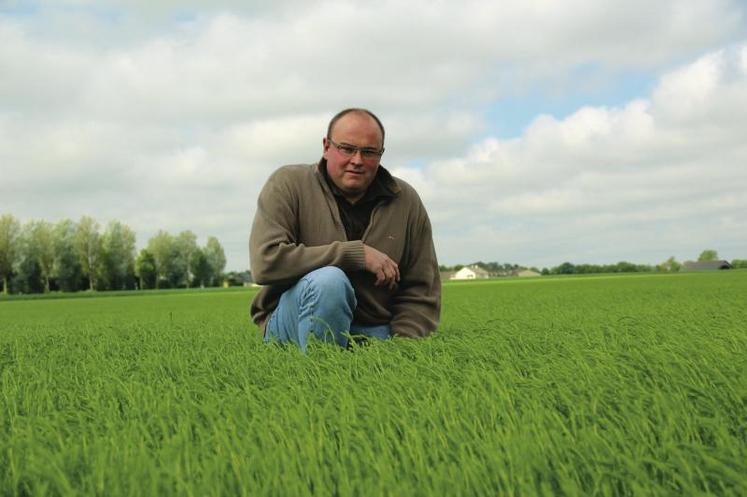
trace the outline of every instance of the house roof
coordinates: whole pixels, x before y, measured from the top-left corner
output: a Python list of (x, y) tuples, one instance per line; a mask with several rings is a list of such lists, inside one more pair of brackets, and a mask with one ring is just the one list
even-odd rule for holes
[(714, 261), (688, 261), (684, 262), (681, 268), (681, 271), (703, 271), (714, 270), (731, 269), (732, 265), (728, 261), (724, 260), (716, 260)]
[(476, 275), (488, 277), (489, 275), (488, 271), (487, 271), (480, 267), (475, 265), (471, 265), (473, 266), (468, 266), (468, 269), (472, 270)]

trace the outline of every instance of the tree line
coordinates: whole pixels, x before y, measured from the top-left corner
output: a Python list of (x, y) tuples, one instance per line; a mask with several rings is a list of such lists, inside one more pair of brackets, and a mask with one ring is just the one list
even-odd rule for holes
[[(539, 269), (535, 267), (527, 267), (512, 263), (485, 262), (479, 261), (468, 266), (477, 266), (486, 271), (493, 276), (510, 276), (521, 270), (529, 269), (544, 275), (573, 274), (621, 273), (640, 272), (678, 272), (683, 265), (673, 256), (658, 265), (638, 264), (625, 261), (621, 261), (614, 264), (574, 264), (570, 262), (564, 262), (557, 266)], [(712, 261), (719, 260), (718, 251), (711, 249), (705, 249), (701, 253), (696, 260), (701, 261)], [(731, 261), (732, 268), (747, 268), (747, 259), (735, 259)], [(439, 266), (440, 271), (457, 271), (466, 266), (459, 264), (454, 266)]]
[[(622, 261), (615, 264), (602, 265), (598, 264), (573, 264), (569, 262), (565, 262), (558, 266), (550, 269), (543, 269), (541, 274), (583, 274), (606, 273), (649, 272), (679, 272), (683, 264), (690, 261), (678, 262), (674, 256), (672, 256), (658, 265), (637, 264), (625, 261)], [(696, 261), (716, 261), (720, 259), (717, 251), (713, 249), (706, 249), (701, 252)], [(732, 268), (747, 268), (747, 260), (735, 259), (731, 261)]]
[(150, 239), (145, 247), (137, 253), (135, 232), (128, 225), (116, 220), (109, 222), (103, 230), (97, 220), (85, 215), (77, 222), (67, 219), (54, 223), (42, 220), (34, 220), (22, 224), (11, 214), (5, 214), (0, 217), (0, 275), (3, 293), (40, 293), (54, 291), (72, 292), (82, 290), (119, 290), (165, 288), (178, 288), (220, 286), (223, 282), (226, 259), (224, 251), (218, 239), (211, 236), (204, 247), (198, 246), (196, 234), (187, 230), (174, 235), (162, 230)]
[[(612, 273), (627, 272), (643, 272), (654, 271), (655, 267), (650, 265), (638, 264), (622, 261), (615, 264), (574, 264), (570, 262), (564, 262), (560, 265), (548, 268), (527, 267), (519, 264), (512, 263), (486, 262), (479, 261), (468, 265), (468, 267), (476, 266), (484, 270), (494, 277), (514, 276), (517, 272), (528, 269), (543, 275), (572, 274)], [(466, 266), (459, 264), (454, 266), (440, 266), (440, 271), (457, 271)]]

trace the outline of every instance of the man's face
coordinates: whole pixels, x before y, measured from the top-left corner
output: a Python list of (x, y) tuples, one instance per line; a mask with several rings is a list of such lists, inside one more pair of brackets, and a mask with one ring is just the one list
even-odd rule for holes
[(368, 188), (374, 180), (379, 164), (380, 157), (365, 158), (359, 150), (349, 156), (337, 148), (340, 146), (350, 146), (381, 151), (383, 138), (377, 123), (368, 115), (356, 112), (352, 112), (345, 115), (336, 122), (331, 132), (330, 139), (323, 138), (323, 156), (326, 160), (328, 176), (350, 202), (355, 202), (363, 197)]

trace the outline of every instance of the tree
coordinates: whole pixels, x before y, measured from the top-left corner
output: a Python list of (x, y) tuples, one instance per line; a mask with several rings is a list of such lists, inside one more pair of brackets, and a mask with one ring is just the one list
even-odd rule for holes
[(718, 260), (718, 254), (716, 250), (711, 249), (707, 249), (702, 252), (698, 258), (698, 261), (713, 261)]
[(204, 253), (211, 271), (210, 280), (210, 284), (213, 286), (219, 286), (222, 281), (222, 277), (226, 264), (226, 257), (222, 246), (216, 237), (212, 236), (208, 238), (207, 243), (204, 249)]
[(151, 289), (156, 287), (158, 276), (156, 269), (156, 262), (153, 254), (146, 249), (142, 249), (139, 254), (135, 262), (135, 273), (139, 280), (139, 289)]
[(169, 286), (176, 286), (177, 274), (179, 272), (176, 266), (176, 258), (178, 255), (175, 243), (174, 237), (164, 230), (161, 230), (148, 241), (147, 249), (153, 256), (155, 263), (156, 277), (156, 288), (161, 288), (165, 283)]
[(54, 236), (54, 250), (55, 254), (52, 273), (58, 288), (63, 291), (76, 291), (81, 289), (81, 282), (83, 278), (81, 263), (75, 248), (75, 244), (77, 225), (71, 220), (67, 219), (59, 222), (55, 225), (53, 230)]
[(734, 269), (738, 269), (747, 268), (747, 259), (735, 259), (731, 261), (731, 264)]
[(681, 269), (681, 264), (677, 261), (673, 255), (664, 262), (659, 265), (657, 269), (664, 272), (677, 272)]
[(621, 261), (616, 264), (616, 272), (626, 273), (631, 272), (638, 272), (640, 268), (634, 264), (627, 261)]
[(41, 272), (41, 276), (44, 286), (44, 293), (50, 292), (50, 279), (52, 274), (55, 255), (54, 236), (52, 224), (46, 221), (41, 220), (39, 221), (31, 221), (28, 226), (29, 242), (33, 248), (32, 251), (35, 257)]
[(225, 274), (225, 279), (224, 283), (228, 286), (242, 286), (246, 283), (250, 283), (252, 280), (251, 274), (248, 270), (240, 272), (232, 271)]
[(198, 247), (192, 257), (191, 264), (192, 264), (191, 271), (193, 275), (195, 285), (198, 285), (203, 288), (209, 283), (212, 275), (212, 269), (203, 250)]
[(21, 293), (40, 293), (44, 291), (45, 287), (44, 280), (41, 268), (39, 264), (38, 247), (33, 241), (32, 223), (27, 223), (22, 227), (18, 242), (18, 257), (13, 278), (11, 284), (13, 291)]
[(118, 221), (110, 221), (101, 239), (101, 260), (102, 278), (109, 289), (118, 290), (130, 288), (134, 285), (135, 250), (136, 236), (133, 230), (126, 225)]
[(77, 226), (75, 241), (75, 246), (83, 271), (83, 275), (87, 277), (89, 281), (89, 290), (96, 290), (101, 256), (101, 238), (99, 232), (99, 223), (87, 216), (83, 216)]
[(574, 265), (572, 263), (568, 262), (564, 262), (559, 266), (555, 268), (554, 267), (553, 273), (558, 274), (574, 274), (576, 273), (576, 269)]
[(187, 288), (191, 287), (192, 273), (192, 260), (194, 255), (198, 249), (196, 241), (198, 237), (192, 232), (188, 230), (179, 233), (175, 240), (178, 257), (176, 261), (178, 269), (181, 274), (180, 280)]
[(10, 278), (19, 253), (19, 238), (21, 230), (20, 224), (11, 214), (5, 214), (0, 217), (0, 273), (3, 283), (3, 293), (8, 295), (9, 289)]

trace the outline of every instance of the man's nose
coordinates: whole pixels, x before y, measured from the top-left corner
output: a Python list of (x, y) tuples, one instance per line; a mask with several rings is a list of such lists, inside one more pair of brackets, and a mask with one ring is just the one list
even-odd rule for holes
[(362, 150), (355, 150), (355, 152), (350, 157), (350, 162), (357, 164), (362, 164), (363, 162)]

